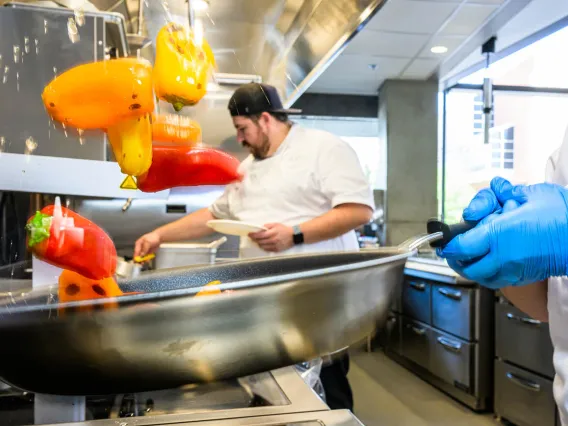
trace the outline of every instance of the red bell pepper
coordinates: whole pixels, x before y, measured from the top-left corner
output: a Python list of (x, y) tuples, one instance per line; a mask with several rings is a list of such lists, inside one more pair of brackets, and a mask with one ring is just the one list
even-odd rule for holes
[(29, 220), (26, 226), (28, 247), (36, 257), (48, 263), (63, 269), (70, 270), (90, 279), (100, 280), (114, 276), (117, 264), (117, 254), (114, 244), (108, 235), (99, 227), (87, 219), (64, 207), (50, 205), (39, 211)]
[(240, 179), (238, 171), (239, 160), (224, 152), (216, 149), (201, 147), (179, 146), (153, 146), (153, 158), (151, 167), (147, 172), (137, 178), (137, 188), (144, 192), (156, 192), (175, 187), (210, 185), (224, 185)]

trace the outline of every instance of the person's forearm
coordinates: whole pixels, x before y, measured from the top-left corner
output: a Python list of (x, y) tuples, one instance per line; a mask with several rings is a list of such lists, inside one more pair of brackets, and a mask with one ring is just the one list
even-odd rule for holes
[(501, 291), (508, 300), (519, 309), (534, 319), (544, 322), (548, 322), (547, 296), (548, 290), (548, 281), (541, 281), (535, 283), (523, 286), (513, 286), (502, 288)]
[(369, 222), (372, 217), (372, 209), (368, 206), (356, 204), (346, 204), (338, 206), (330, 211), (318, 217), (301, 224), (300, 228), (304, 236), (304, 242), (310, 244), (335, 238), (345, 234)]
[(198, 239), (204, 237), (213, 233), (214, 231), (206, 225), (207, 221), (215, 219), (212, 213), (206, 207), (190, 214), (180, 219), (156, 229), (155, 232), (158, 233), (162, 242), (171, 242)]

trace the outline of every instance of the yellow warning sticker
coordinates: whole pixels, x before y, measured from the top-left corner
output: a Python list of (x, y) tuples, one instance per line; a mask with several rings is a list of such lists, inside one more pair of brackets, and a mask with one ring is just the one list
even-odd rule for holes
[(120, 186), (121, 189), (132, 190), (137, 190), (138, 188), (135, 180), (134, 177), (129, 175), (123, 181)]

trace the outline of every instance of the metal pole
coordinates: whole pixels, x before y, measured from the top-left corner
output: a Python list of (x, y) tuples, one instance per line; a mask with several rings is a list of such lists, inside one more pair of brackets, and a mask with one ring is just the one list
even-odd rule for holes
[(139, 3), (138, 23), (138, 35), (141, 36), (142, 36), (142, 32), (144, 20), (143, 12), (144, 6), (144, 0), (140, 0)]
[(489, 78), (485, 78), (483, 86), (483, 101), (484, 123), (484, 144), (488, 144), (490, 140), (490, 136), (491, 120), (493, 109), (493, 91), (492, 80)]
[(443, 108), (442, 119), (443, 123), (442, 128), (442, 173), (441, 184), (442, 188), (441, 201), (441, 220), (444, 221), (445, 219), (446, 181), (446, 154), (447, 132), (447, 97), (450, 89), (446, 89), (443, 93)]
[(195, 24), (195, 15), (194, 10), (192, 6), (192, 0), (188, 0), (188, 13), (189, 25), (190, 29), (193, 29)]

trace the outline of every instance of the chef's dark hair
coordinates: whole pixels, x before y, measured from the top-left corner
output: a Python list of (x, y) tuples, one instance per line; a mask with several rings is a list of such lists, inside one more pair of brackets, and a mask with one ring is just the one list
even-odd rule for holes
[[(273, 117), (273, 118), (282, 123), (286, 123), (290, 122), (288, 114), (284, 113), (276, 112), (267, 112), (269, 111), (265, 112)], [(257, 114), (249, 115), (248, 117), (256, 123), (258, 122), (262, 113)]]

